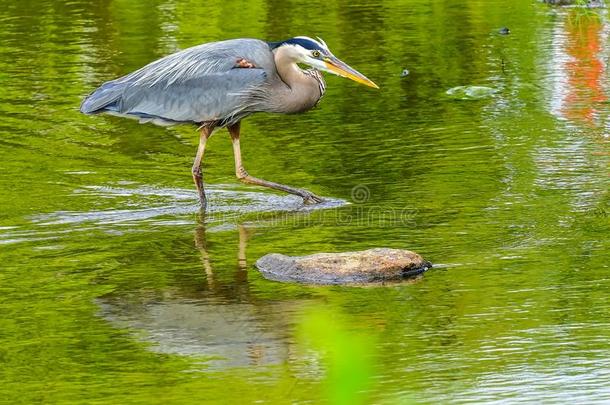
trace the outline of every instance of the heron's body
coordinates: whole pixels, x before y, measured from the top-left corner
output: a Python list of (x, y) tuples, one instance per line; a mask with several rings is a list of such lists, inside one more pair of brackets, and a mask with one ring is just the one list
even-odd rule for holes
[[(276, 58), (281, 62), (286, 57), (280, 49), (274, 53), (271, 44), (255, 39), (236, 39), (205, 44), (186, 49), (158, 60), (124, 77), (105, 83), (82, 103), (81, 110), (86, 113), (98, 113), (102, 112), (130, 117), (162, 125), (171, 125), (180, 123), (211, 124), (222, 127), (234, 124), (254, 112), (286, 113), (298, 113), (313, 108), (322, 96), (325, 86), (322, 77), (318, 72), (301, 70), (289, 67), (278, 73)], [(247, 60), (253, 67), (240, 67), (238, 61)]]
[[(306, 201), (321, 201), (318, 197), (306, 191), (254, 178), (248, 175), (242, 165), (239, 147), (239, 124), (242, 119), (256, 112), (282, 113), (287, 114), (303, 112), (313, 108), (324, 94), (325, 84), (318, 68), (376, 87), (372, 82), (333, 56), (324, 43), (305, 37), (296, 37), (285, 41), (270, 43), (255, 39), (236, 39), (204, 44), (186, 49), (153, 62), (130, 74), (103, 84), (82, 102), (81, 111), (87, 114), (105, 113), (139, 119), (143, 122), (150, 122), (161, 125), (193, 123), (201, 128), (200, 145), (192, 171), (202, 204), (206, 206), (200, 169), (206, 142), (214, 128), (228, 127), (233, 139), (237, 176), (244, 181), (278, 189), (299, 195)], [(304, 70), (298, 67), (297, 63), (308, 63), (315, 69)]]

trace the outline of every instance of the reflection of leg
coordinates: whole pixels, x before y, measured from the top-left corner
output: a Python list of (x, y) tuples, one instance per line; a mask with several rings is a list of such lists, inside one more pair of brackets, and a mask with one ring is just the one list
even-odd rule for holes
[(201, 256), (201, 260), (206, 274), (206, 279), (209, 287), (212, 289), (214, 288), (214, 276), (212, 267), (210, 261), (209, 254), (207, 250), (206, 238), (204, 225), (201, 225), (196, 228), (195, 235), (195, 245), (200, 252)]
[(204, 211), (207, 204), (206, 197), (203, 185), (202, 164), (203, 157), (207, 140), (210, 136), (212, 132), (213, 128), (208, 126), (200, 128), (200, 140), (196, 156), (192, 167), (192, 171), (193, 179), (197, 189), (201, 206)]
[(248, 238), (248, 234), (247, 230), (241, 223), (238, 227), (239, 240), (238, 253), (238, 266), (240, 270), (245, 271), (247, 270), (247, 265), (246, 250)]
[[(237, 270), (235, 274), (235, 278), (236, 284), (242, 286), (247, 287), (248, 274), (247, 265), (246, 251), (248, 235), (246, 228), (243, 225), (239, 224), (237, 226), (239, 241), (238, 239), (237, 262)], [(243, 291), (247, 292), (247, 288)]]
[(228, 128), (232, 139), (234, 154), (236, 175), (239, 180), (245, 183), (257, 185), (279, 190), (302, 197), (304, 201), (304, 203), (309, 204), (319, 203), (323, 201), (320, 197), (306, 190), (295, 188), (281, 184), (260, 179), (249, 175), (243, 166), (241, 156), (239, 135), (240, 137), (240, 124), (238, 123)]

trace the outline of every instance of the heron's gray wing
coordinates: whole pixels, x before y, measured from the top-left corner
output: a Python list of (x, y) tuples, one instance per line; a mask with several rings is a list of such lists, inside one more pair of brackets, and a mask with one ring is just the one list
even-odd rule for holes
[(221, 73), (215, 73), (176, 82), (168, 86), (163, 83), (158, 83), (151, 86), (133, 86), (125, 91), (116, 110), (123, 114), (129, 114), (145, 118), (151, 118), (155, 117), (171, 121), (182, 122), (189, 121), (198, 123), (212, 121), (232, 122), (251, 112), (257, 101), (258, 90), (265, 87), (268, 74), (262, 69), (244, 69), (240, 68)]
[[(121, 114), (131, 114), (135, 113), (154, 116), (174, 121), (190, 121), (201, 122), (234, 110), (238, 98), (230, 95), (240, 94), (241, 98), (252, 88), (261, 84), (269, 74), (275, 74), (275, 64), (268, 43), (254, 39), (236, 39), (205, 44), (186, 49), (158, 60), (124, 77), (105, 83), (82, 102), (81, 111), (85, 113), (94, 113), (108, 111)], [(258, 69), (235, 69), (236, 62), (242, 58), (252, 62)], [(225, 105), (224, 111), (220, 106)]]

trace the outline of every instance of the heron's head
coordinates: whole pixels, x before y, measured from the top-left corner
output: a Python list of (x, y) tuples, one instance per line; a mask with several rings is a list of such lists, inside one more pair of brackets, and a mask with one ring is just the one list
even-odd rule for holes
[(369, 79), (334, 56), (328, 48), (325, 42), (320, 37), (316, 40), (303, 36), (299, 36), (283, 41), (270, 43), (271, 49), (277, 49), (283, 47), (288, 47), (292, 53), (296, 62), (305, 64), (319, 70), (328, 72), (339, 76), (344, 77), (373, 88), (379, 88), (376, 84)]

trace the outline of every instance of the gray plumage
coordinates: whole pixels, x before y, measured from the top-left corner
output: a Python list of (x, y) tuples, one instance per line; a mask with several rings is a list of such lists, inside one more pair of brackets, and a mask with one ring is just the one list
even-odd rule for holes
[[(81, 106), (82, 113), (93, 114), (102, 112), (139, 119), (143, 122), (151, 122), (162, 125), (181, 123), (212, 124), (217, 127), (232, 125), (254, 112), (275, 112), (286, 113), (299, 112), (313, 107), (322, 96), (325, 86), (321, 74), (315, 70), (303, 71), (306, 76), (315, 80), (315, 86), (306, 94), (301, 94), (300, 104), (291, 99), (292, 89), (278, 74), (272, 44), (254, 39), (235, 39), (225, 41), (209, 43), (186, 49), (153, 62), (134, 72), (118, 79), (106, 82), (84, 100)], [(241, 68), (237, 64), (241, 59), (253, 64), (254, 68)]]

